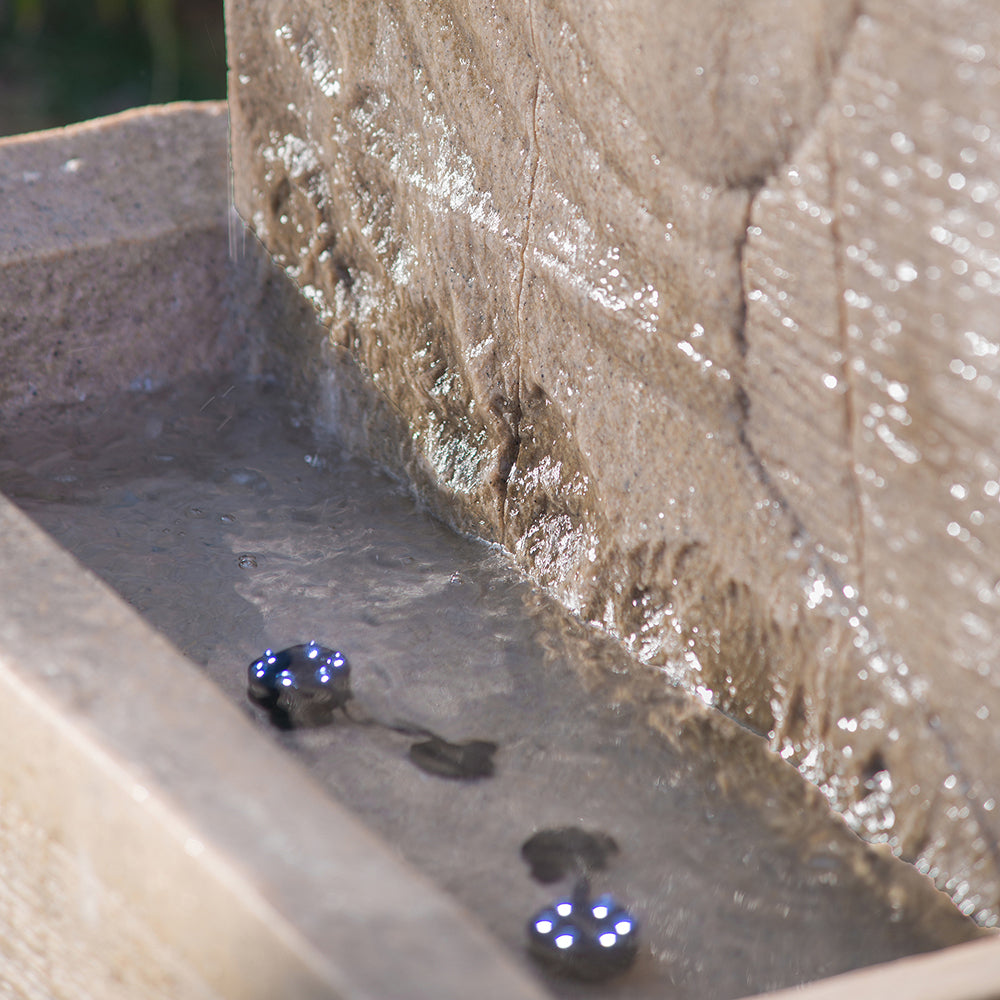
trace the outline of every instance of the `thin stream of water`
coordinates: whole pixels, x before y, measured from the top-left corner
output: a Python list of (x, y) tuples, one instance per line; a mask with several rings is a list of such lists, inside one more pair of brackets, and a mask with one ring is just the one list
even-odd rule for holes
[[(973, 938), (978, 930), (914, 870), (858, 841), (793, 772), (749, 733), (674, 691), (519, 578), (501, 553), (449, 531), (422, 511), (398, 484), (314, 439), (277, 390), (218, 378), (58, 408), (37, 407), (0, 431), (0, 487), (58, 541), (111, 585), (216, 681), (274, 741), (296, 756), (334, 796), (467, 907), (559, 996), (730, 998), (761, 992)], [(582, 985), (538, 968), (527, 955), (527, 919), (573, 887), (534, 880), (520, 848), (540, 830), (575, 826), (613, 838), (619, 850), (590, 875), (593, 893), (612, 892), (640, 924), (639, 953), (629, 972), (600, 985)], [(276, 650), (313, 640), (343, 651), (351, 662), (352, 707), (381, 719), (397, 719), (451, 741), (479, 740), (497, 743), (493, 778), (453, 781), (414, 767), (407, 734), (337, 716), (330, 725), (279, 730), (247, 696), (247, 666), (268, 647)]]

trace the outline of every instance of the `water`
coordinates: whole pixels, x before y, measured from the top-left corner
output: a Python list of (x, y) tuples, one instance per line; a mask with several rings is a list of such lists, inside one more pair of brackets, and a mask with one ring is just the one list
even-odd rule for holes
[[(863, 845), (829, 812), (820, 795), (754, 737), (699, 702), (683, 697), (519, 578), (502, 553), (450, 532), (422, 511), (399, 485), (313, 438), (278, 390), (218, 378), (62, 407), (31, 409), (0, 432), (0, 488), (210, 674), (260, 728), (411, 862), (454, 895), (560, 996), (728, 998), (777, 988), (973, 938), (979, 933), (929, 882), (885, 852)], [(593, 902), (608, 893), (638, 924), (637, 948), (622, 974), (586, 987), (529, 953), (529, 920), (573, 896)], [(248, 669), (266, 649), (282, 651), (313, 641), (350, 659), (349, 697), (316, 718), (273, 720), (273, 707), (248, 698)], [(571, 834), (549, 852), (554, 881), (533, 876), (531, 838), (543, 831), (582, 830), (604, 849), (598, 861), (583, 861)], [(462, 774), (467, 749), (483, 774)]]

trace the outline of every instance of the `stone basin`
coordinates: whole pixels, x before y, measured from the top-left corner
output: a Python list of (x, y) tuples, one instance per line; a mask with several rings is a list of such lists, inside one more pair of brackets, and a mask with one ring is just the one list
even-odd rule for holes
[[(5, 499), (0, 496), (0, 679), (7, 752), (0, 767), (3, 886), (0, 909), (3, 972), (17, 996), (542, 997), (544, 988), (469, 912), (351, 814), (292, 756), (276, 752), (274, 741), (177, 649)], [(0, 361), (0, 418), (8, 429), (34, 408), (60, 409), (154, 391), (179, 380), (235, 371), (267, 381), (294, 352), (320, 350), (325, 336), (311, 312), (229, 211), (226, 183), (226, 107), (182, 105), (142, 111), (0, 144), (0, 184), (6, 209), (0, 266), (4, 306)], [(992, 937), (839, 977), (795, 992), (800, 997), (904, 995), (949, 998), (991, 997), (1000, 978), (1000, 952)], [(339, 427), (365, 422), (368, 437), (392, 432), (392, 418), (373, 406), (373, 391), (347, 357), (334, 352), (329, 359), (338, 381)], [(714, 713), (696, 702), (665, 714), (679, 729), (714, 733)], [(883, 853), (894, 874), (887, 882), (908, 893), (916, 872)], [(311, 398), (290, 364), (284, 391)], [(802, 791), (803, 810), (813, 816), (818, 801)], [(761, 741), (745, 733), (747, 756)]]

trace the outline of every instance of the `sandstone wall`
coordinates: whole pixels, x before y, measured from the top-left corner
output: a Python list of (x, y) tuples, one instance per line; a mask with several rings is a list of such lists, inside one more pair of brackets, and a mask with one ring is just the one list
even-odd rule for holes
[[(640, 659), (763, 734), (822, 789), (859, 832), (916, 862), (984, 923), (1000, 913), (997, 638), (1000, 449), (994, 423), (1000, 379), (995, 314), (1000, 248), (1000, 17), (988, 1), (887, 2), (626, 0), (607, 9), (571, 0), (460, 4), (442, 0), (228, 0), (235, 204), (315, 307), (330, 334), (320, 350), (288, 346), (302, 379), (312, 378), (339, 434), (402, 470), (458, 525), (500, 542), (582, 616), (621, 637)], [(365, 402), (337, 376), (357, 362), (371, 377)]]

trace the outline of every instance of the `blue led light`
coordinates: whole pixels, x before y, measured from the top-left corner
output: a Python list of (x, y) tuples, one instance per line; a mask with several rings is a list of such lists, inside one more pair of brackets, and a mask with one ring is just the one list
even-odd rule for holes
[(314, 642), (289, 647), (276, 652), (270, 649), (250, 664), (248, 671), (248, 696), (253, 702), (270, 711), (272, 722), (284, 728), (292, 727), (325, 725), (333, 721), (333, 713), (350, 699), (350, 667), (343, 653)]
[(576, 887), (572, 900), (563, 900), (536, 913), (528, 925), (529, 948), (534, 957), (555, 972), (583, 980), (602, 980), (621, 973), (630, 967), (638, 952), (638, 939), (635, 922), (625, 909), (611, 896), (605, 895), (591, 902), (587, 898), (586, 883)]

